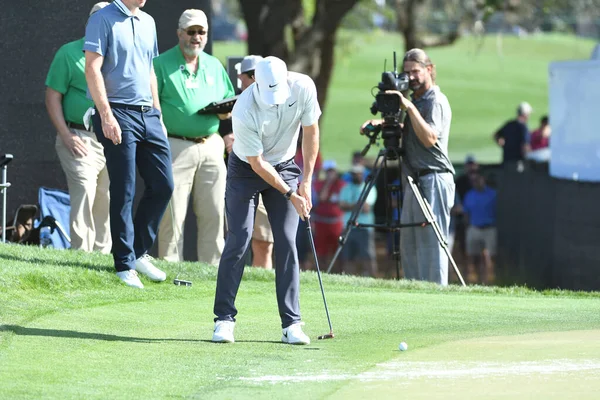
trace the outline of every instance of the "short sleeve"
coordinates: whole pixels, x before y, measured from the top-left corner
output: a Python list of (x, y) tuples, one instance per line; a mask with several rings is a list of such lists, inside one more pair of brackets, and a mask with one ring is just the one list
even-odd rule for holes
[(71, 72), (70, 63), (68, 62), (64, 48), (60, 48), (57, 52), (50, 66), (46, 80), (45, 85), (50, 88), (64, 95), (67, 92), (71, 78)]
[(432, 104), (428, 114), (423, 116), (425, 120), (436, 133), (438, 138), (442, 136), (444, 132), (444, 111), (445, 113), (444, 107), (442, 103), (436, 101)]
[(158, 57), (159, 55), (159, 50), (157, 37), (156, 26), (156, 25), (153, 19), (152, 21), (153, 25), (154, 37), (154, 43), (152, 57), (154, 59)]
[(234, 136), (234, 151), (238, 156), (249, 157), (260, 156), (263, 152), (263, 146), (257, 130), (250, 127), (247, 122), (235, 114), (232, 117), (232, 124)]
[(309, 77), (307, 77), (304, 83), (304, 87), (303, 89), (306, 97), (304, 104), (305, 106), (301, 118), (301, 122), (302, 126), (309, 126), (313, 125), (318, 122), (318, 120), (321, 114), (321, 110), (318, 102), (317, 95), (316, 87), (313, 80)]
[(349, 198), (350, 191), (349, 190), (349, 185), (344, 185), (346, 186), (343, 186), (340, 192), (340, 196), (339, 201), (342, 202), (346, 203), (350, 203), (351, 201)]
[(86, 28), (85, 39), (83, 49), (84, 51), (88, 51), (96, 53), (102, 56), (106, 56), (108, 45), (109, 27), (99, 13), (94, 13), (89, 19)]

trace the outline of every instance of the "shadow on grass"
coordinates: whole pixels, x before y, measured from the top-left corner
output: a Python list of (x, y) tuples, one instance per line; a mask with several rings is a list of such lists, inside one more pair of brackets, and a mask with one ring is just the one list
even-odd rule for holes
[(26, 336), (37, 336), (48, 337), (67, 338), (86, 339), (110, 341), (136, 342), (143, 343), (172, 342), (205, 342), (205, 340), (187, 339), (159, 338), (147, 338), (123, 336), (107, 334), (84, 332), (69, 330), (31, 328), (15, 325), (0, 325), (0, 332), (6, 331), (8, 332), (12, 332), (17, 335)]
[(18, 257), (4, 254), (0, 254), (0, 259), (23, 262), (34, 263), (45, 265), (52, 265), (85, 268), (98, 271), (108, 271), (115, 268), (111, 265), (101, 266), (89, 263), (82, 262), (78, 262), (62, 260), (52, 260), (36, 257)]
[[(215, 343), (210, 340), (202, 339), (184, 339), (162, 338), (147, 338), (123, 336), (107, 334), (84, 332), (70, 330), (31, 328), (15, 325), (0, 325), (0, 332), (11, 332), (17, 335), (24, 336), (38, 336), (47, 337), (68, 338), (85, 339), (109, 341), (116, 341), (146, 343), (177, 342), (204, 343), (219, 344), (221, 343)], [(258, 340), (238, 340), (237, 343), (252, 343), (275, 344), (286, 345), (280, 341)]]

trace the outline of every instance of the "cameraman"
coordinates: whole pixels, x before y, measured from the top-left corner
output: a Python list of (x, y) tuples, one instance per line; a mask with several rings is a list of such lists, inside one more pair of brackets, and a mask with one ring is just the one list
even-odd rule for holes
[[(454, 202), (455, 183), (453, 178), (454, 170), (448, 156), (448, 141), (451, 119), (451, 109), (447, 98), (435, 83), (435, 67), (425, 52), (420, 49), (411, 49), (404, 55), (403, 68), (409, 79), (409, 87), (413, 93), (410, 100), (406, 98), (398, 91), (386, 91), (400, 96), (400, 107), (408, 116), (404, 121), (402, 140), (404, 152), (403, 161), (403, 187), (406, 188), (406, 176), (410, 174), (415, 180), (423, 196), (428, 201), (445, 241), (447, 239), (450, 219), (450, 210)], [(441, 246), (433, 229), (426, 227), (405, 229), (401, 232), (400, 245), (402, 265), (405, 279), (425, 280), (443, 285), (448, 285), (448, 258)], [(404, 189), (401, 216), (401, 224), (424, 222), (425, 218), (412, 190)], [(381, 125), (383, 120), (369, 120), (362, 125), (360, 133), (364, 133), (369, 123), (375, 126)]]

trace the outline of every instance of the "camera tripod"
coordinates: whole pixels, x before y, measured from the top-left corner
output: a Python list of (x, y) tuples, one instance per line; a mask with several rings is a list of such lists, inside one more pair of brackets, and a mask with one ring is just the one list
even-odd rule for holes
[[(367, 179), (344, 230), (339, 239), (339, 244), (326, 272), (330, 273), (348, 238), (353, 228), (378, 228), (392, 233), (392, 252), (396, 266), (396, 279), (400, 279), (400, 254), (399, 245), (395, 237), (395, 233), (406, 227), (420, 227), (424, 228), (429, 225), (433, 230), (441, 247), (445, 252), (459, 278), (462, 285), (466, 286), (462, 276), (451, 254), (430, 206), (422, 194), (410, 171), (406, 166), (402, 167), (400, 148), (388, 146), (379, 152), (370, 175)], [(402, 168), (405, 170), (407, 183), (414, 195), (425, 218), (423, 222), (400, 224), (401, 184), (396, 185), (388, 183), (388, 160), (399, 160), (399, 178), (402, 182)], [(369, 193), (376, 183), (382, 170), (385, 184), (384, 189), (386, 212), (386, 219), (385, 224), (367, 224), (357, 223), (357, 219), (367, 199)], [(396, 204), (392, 207), (389, 201), (395, 194)], [(391, 218), (395, 207), (396, 219)]]

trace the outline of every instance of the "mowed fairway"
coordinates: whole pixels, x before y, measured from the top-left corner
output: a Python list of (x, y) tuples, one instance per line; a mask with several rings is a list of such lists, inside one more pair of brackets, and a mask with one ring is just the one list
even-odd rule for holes
[[(216, 271), (215, 267), (184, 263), (182, 276), (195, 282), (191, 288), (176, 287), (170, 283), (156, 284), (146, 281), (143, 292), (122, 286), (110, 268), (111, 257), (1, 245), (0, 256), (0, 399), (125, 398), (400, 398), (481, 398), (504, 398), (545, 397), (551, 388), (564, 397), (595, 398), (599, 389), (597, 380), (590, 379), (600, 374), (600, 334), (599, 293), (536, 292), (521, 288), (439, 288), (429, 284), (375, 280), (342, 276), (325, 276), (324, 282), (337, 338), (318, 342), (315, 337), (328, 331), (316, 274), (302, 273), (301, 300), (305, 330), (314, 341), (310, 346), (292, 346), (281, 344), (272, 272), (247, 268), (237, 301), (239, 311), (235, 344), (210, 344), (213, 323), (212, 306)], [(179, 266), (158, 262), (168, 273), (171, 281)], [(397, 351), (400, 341), (408, 342), (408, 352)]]

